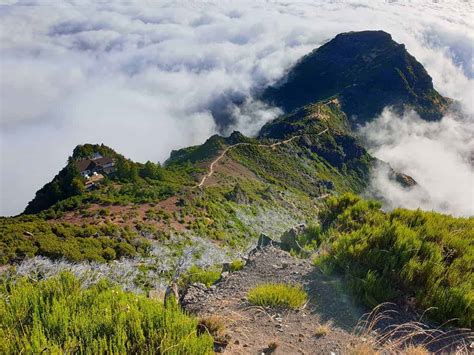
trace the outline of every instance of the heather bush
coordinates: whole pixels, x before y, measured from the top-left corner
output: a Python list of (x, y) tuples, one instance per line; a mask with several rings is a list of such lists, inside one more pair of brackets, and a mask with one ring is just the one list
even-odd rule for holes
[(85, 289), (81, 288), (81, 283), (72, 274), (63, 273), (55, 277), (37, 282), (24, 278), (4, 282), (0, 287), (0, 354), (19, 353), (85, 353), (89, 354), (110, 353), (159, 354), (163, 353), (176, 354), (213, 354), (213, 338), (206, 333), (197, 334), (198, 321), (186, 315), (175, 305), (169, 304), (165, 307), (158, 301), (121, 290), (104, 281)]
[(327, 254), (324, 258), (331, 265), (348, 276), (352, 288), (360, 299), (369, 306), (374, 306), (382, 302), (414, 297), (418, 306), (423, 309), (434, 308), (427, 313), (432, 319), (443, 322), (453, 319), (461, 326), (472, 327), (474, 322), (474, 218), (458, 218), (433, 212), (426, 212), (419, 210), (396, 209), (389, 213), (383, 212), (378, 202), (364, 200), (354, 195), (348, 194), (329, 199), (326, 208), (320, 215), (324, 228)]
[(150, 249), (149, 242), (127, 227), (123, 228), (108, 222), (98, 226), (94, 225), (85, 225), (81, 226), (65, 223), (50, 223), (36, 216), (21, 216), (14, 218), (0, 218), (0, 265), (19, 261), (27, 257), (39, 255), (48, 257), (52, 259), (66, 259), (70, 261), (80, 261), (85, 260), (103, 262), (122, 257), (132, 257), (139, 254), (145, 255)]

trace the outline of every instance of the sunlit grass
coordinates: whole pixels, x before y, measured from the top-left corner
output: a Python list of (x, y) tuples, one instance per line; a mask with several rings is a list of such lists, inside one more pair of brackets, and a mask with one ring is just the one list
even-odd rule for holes
[(194, 265), (182, 276), (182, 281), (184, 284), (201, 283), (208, 287), (215, 283), (220, 278), (221, 272), (221, 268), (216, 267), (206, 268), (201, 268), (195, 265)]
[(230, 270), (231, 272), (235, 272), (243, 269), (245, 265), (245, 263), (244, 261), (240, 259), (235, 259), (237, 260), (233, 260), (230, 264)]
[(324, 230), (322, 238), (324, 250), (321, 256), (313, 261), (321, 270), (334, 268), (346, 274), (352, 289), (359, 299), (369, 306), (374, 307), (381, 303), (398, 299), (402, 297), (413, 296), (413, 305), (420, 309), (428, 309), (427, 316), (439, 322), (450, 322), (465, 327), (472, 327), (474, 319), (474, 291), (472, 282), (473, 276), (474, 250), (472, 241), (474, 237), (474, 218), (458, 218), (438, 213), (416, 210), (396, 209), (388, 213), (382, 211), (380, 202), (365, 200), (349, 193), (341, 196), (328, 199), (325, 208), (319, 214)]
[(307, 294), (299, 284), (295, 286), (278, 283), (267, 283), (256, 286), (248, 292), (248, 301), (252, 304), (260, 306), (292, 309), (296, 309), (304, 305), (307, 300)]
[(25, 278), (7, 282), (0, 286), (0, 354), (21, 353), (113, 353), (117, 354), (134, 353), (211, 354), (213, 345), (212, 337), (207, 334), (197, 335), (198, 320), (186, 315), (175, 305), (169, 303), (166, 307), (156, 300), (149, 299), (144, 296), (122, 291), (103, 281), (87, 289), (83, 289), (79, 280), (69, 273), (63, 273), (56, 277), (37, 282), (33, 282)]

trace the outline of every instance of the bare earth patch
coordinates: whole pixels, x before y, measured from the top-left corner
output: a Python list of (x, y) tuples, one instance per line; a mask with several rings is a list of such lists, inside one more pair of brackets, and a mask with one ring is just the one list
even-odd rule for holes
[[(176, 212), (181, 212), (182, 208), (178, 206), (179, 196), (172, 196), (155, 204), (146, 203), (140, 204), (116, 205), (109, 205), (91, 204), (86, 210), (91, 216), (85, 216), (79, 211), (66, 212), (62, 217), (51, 221), (51, 223), (64, 222), (78, 225), (87, 224), (98, 225), (110, 222), (122, 227), (127, 226), (132, 227), (137, 223), (146, 222), (146, 224), (153, 226), (161, 230), (172, 229), (178, 232), (184, 231), (186, 227), (194, 219), (190, 216), (183, 216), (184, 224), (172, 218), (168, 221), (161, 221), (151, 220), (146, 217), (147, 211), (164, 212), (170, 215)], [(98, 215), (101, 210), (107, 210), (107, 215)]]
[(239, 177), (250, 179), (257, 179), (256, 175), (250, 170), (246, 167), (232, 159), (226, 156), (217, 162), (214, 166), (214, 173), (205, 180), (203, 187), (214, 185), (225, 182), (227, 182), (224, 180), (230, 177), (236, 178)]

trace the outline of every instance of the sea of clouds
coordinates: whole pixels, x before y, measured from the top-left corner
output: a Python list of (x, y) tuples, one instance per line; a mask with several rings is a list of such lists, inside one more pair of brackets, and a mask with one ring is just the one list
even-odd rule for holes
[(169, 155), (170, 150), (202, 142), (214, 132), (229, 133), (233, 128), (252, 135), (266, 122), (279, 114), (279, 110), (254, 100), (251, 95), (260, 88), (276, 81), (302, 56), (339, 33), (352, 30), (381, 29), (391, 33), (394, 39), (405, 44), (407, 48), (426, 68), (433, 78), (435, 86), (442, 94), (460, 101), (465, 114), (462, 118), (450, 116), (437, 123), (421, 123), (412, 113), (400, 118), (387, 111), (370, 126), (362, 129), (373, 154), (415, 178), (430, 195), (401, 191), (388, 183), (382, 174), (374, 174), (373, 189), (383, 191), (391, 204), (440, 210), (460, 215), (474, 214), (473, 131), (473, 41), (472, 6), (469, 1), (267, 1), (114, 1), (72, 0), (66, 1), (0, 0), (0, 103), (1, 123), (0, 144), (1, 188), (0, 215), (9, 215), (21, 212), (36, 190), (51, 179), (65, 163), (73, 148), (80, 143), (104, 143), (136, 161), (164, 161)]

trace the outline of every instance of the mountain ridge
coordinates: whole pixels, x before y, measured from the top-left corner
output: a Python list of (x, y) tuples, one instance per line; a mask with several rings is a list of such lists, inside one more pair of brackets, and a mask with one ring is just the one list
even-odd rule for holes
[[(277, 139), (282, 140), (295, 135), (305, 135), (304, 141), (308, 142), (307, 136), (329, 129), (334, 139), (326, 142), (324, 147), (318, 142), (310, 149), (329, 160), (339, 168), (343, 168), (344, 160), (364, 154), (363, 146), (352, 133), (352, 128), (357, 125), (363, 123), (387, 105), (400, 110), (412, 107), (420, 114), (429, 113), (426, 119), (438, 119), (449, 103), (449, 99), (444, 98), (434, 90), (431, 78), (421, 64), (405, 50), (404, 45), (394, 42), (389, 34), (382, 31), (344, 32), (301, 59), (282, 80), (280, 84), (266, 89), (262, 96), (268, 100), (275, 100), (290, 112), (266, 123), (260, 130), (256, 138), (249, 138), (236, 131), (228, 137), (212, 136), (204, 144), (171, 152), (164, 166), (181, 168), (183, 164), (188, 164), (188, 169), (203, 169), (206, 160), (218, 155), (228, 146), (244, 142), (258, 144)], [(35, 213), (51, 206), (58, 201), (81, 193), (82, 189), (77, 178), (77, 172), (72, 163), (49, 183), (37, 192), (37, 196), (26, 206), (25, 213)], [(138, 175), (145, 167), (135, 164), (111, 150), (110, 155), (117, 159), (125, 169), (124, 174)], [(90, 150), (93, 145), (86, 145), (75, 149), (71, 159), (77, 159), (92, 154)], [(190, 174), (182, 174), (189, 185), (195, 179), (196, 171)], [(97, 152), (110, 149), (104, 146), (97, 148)], [(362, 101), (371, 105), (362, 107), (358, 104)], [(377, 96), (377, 100), (372, 100), (371, 94)], [(323, 79), (321, 85), (315, 78)], [(291, 93), (293, 87), (299, 88)], [(355, 113), (362, 113), (359, 118)], [(174, 183), (170, 180), (169, 188)], [(285, 100), (277, 100), (283, 96)]]
[(383, 31), (344, 32), (299, 60), (282, 79), (274, 85), (263, 90), (261, 97), (264, 101), (282, 108), (287, 113), (305, 105), (336, 97), (341, 101), (342, 109), (348, 116), (352, 126), (363, 124), (379, 115), (384, 107), (390, 106), (399, 113), (408, 108), (414, 109), (424, 120), (439, 120), (446, 111), (452, 100), (443, 97), (433, 88), (432, 79), (421, 64), (407, 52), (404, 45), (393, 41), (391, 35)]
[[(417, 184), (411, 177), (396, 171), (370, 154), (354, 128), (372, 116), (355, 117), (348, 101), (355, 89), (363, 92), (354, 101), (371, 99), (362, 85), (353, 85), (352, 79), (361, 74), (359, 82), (367, 85), (368, 67), (360, 67), (360, 56), (346, 54), (363, 50), (362, 58), (370, 68), (387, 61), (373, 78), (388, 87), (389, 94), (365, 109), (378, 109), (395, 97), (401, 100), (400, 111), (411, 107), (433, 115), (428, 119), (437, 119), (448, 101), (433, 90), (431, 79), (420, 64), (386, 34), (369, 32), (356, 35), (365, 38), (365, 47), (346, 40), (355, 34), (341, 34), (324, 46), (346, 42), (345, 61), (353, 66), (335, 62), (348, 77), (321, 94), (316, 90), (301, 98), (301, 105), (266, 123), (254, 138), (235, 131), (227, 137), (213, 135), (202, 144), (172, 151), (164, 164), (135, 162), (102, 144), (84, 144), (76, 147), (62, 170), (38, 192), (20, 216), (0, 218), (0, 277), (18, 274), (46, 277), (56, 270), (71, 270), (77, 275), (61, 274), (52, 284), (77, 285), (74, 299), (81, 300), (83, 282), (94, 284), (98, 276), (118, 284), (121, 288), (149, 295), (140, 297), (161, 313), (174, 316), (163, 320), (174, 326), (169, 334), (174, 340), (180, 330), (184, 336), (197, 335), (207, 350), (274, 352), (278, 344), (261, 338), (274, 336), (283, 342), (279, 350), (290, 354), (296, 348), (311, 352), (316, 348), (349, 353), (402, 352), (418, 343), (431, 350), (466, 348), (469, 333), (459, 329), (440, 331), (438, 325), (419, 321), (424, 316), (443, 324), (455, 320), (453, 324), (470, 327), (474, 324), (473, 287), (469, 277), (473, 264), (472, 241), (474, 220), (418, 210), (397, 209), (387, 212), (378, 200), (366, 200), (357, 195), (367, 193), (375, 169), (383, 166), (389, 178), (408, 189)], [(304, 306), (296, 311), (276, 308), (287, 292), (302, 296)], [(368, 317), (367, 339), (348, 332), (359, 328), (358, 318), (367, 310), (363, 306), (375, 309)], [(408, 79), (400, 68), (393, 70), (394, 56), (419, 66)], [(387, 317), (376, 314), (384, 302), (392, 302), (397, 318), (387, 324)], [(195, 314), (199, 319), (189, 318), (190, 329), (172, 318), (181, 316), (180, 307)], [(98, 282), (101, 294), (115, 301), (119, 294), (103, 281)], [(18, 298), (26, 301), (31, 293), (42, 307), (45, 303), (42, 291), (26, 291)], [(36, 318), (28, 316), (17, 330), (24, 335), (23, 323), (37, 330)], [(123, 303), (118, 303), (117, 316), (131, 315), (135, 325), (137, 312), (124, 312)], [(225, 332), (216, 315), (233, 321)], [(122, 324), (110, 335), (132, 333)], [(87, 307), (96, 315), (105, 308), (96, 304)], [(11, 312), (11, 329), (18, 323), (18, 312)], [(102, 329), (100, 319), (94, 319), (90, 329)], [(53, 324), (44, 320), (42, 326), (46, 335)], [(52, 298), (51, 314), (57, 315), (56, 298)], [(261, 302), (250, 301), (254, 291), (263, 298)], [(382, 83), (393, 74), (396, 85)], [(7, 301), (0, 305), (0, 314), (11, 305)], [(6, 348), (25, 344), (14, 339)], [(70, 349), (61, 337), (57, 347)], [(382, 323), (375, 333), (372, 318)], [(319, 55), (320, 48), (301, 61)], [(47, 280), (34, 287), (50, 287)], [(430, 94), (434, 101), (417, 99)], [(2, 293), (8, 294), (12, 288), (6, 285)], [(133, 292), (119, 297), (134, 298)], [(142, 329), (151, 329), (148, 320)], [(385, 344), (375, 344), (381, 338)]]

